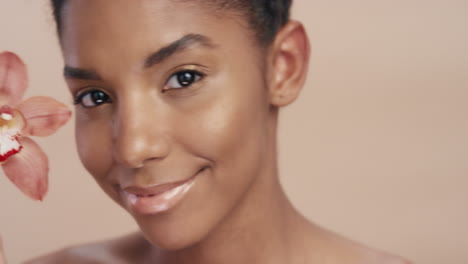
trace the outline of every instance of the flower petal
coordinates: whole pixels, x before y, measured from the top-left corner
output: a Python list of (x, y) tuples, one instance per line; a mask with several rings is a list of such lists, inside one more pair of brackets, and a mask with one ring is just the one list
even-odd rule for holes
[(48, 159), (46, 155), (42, 150), (39, 145), (29, 138), (25, 137), (19, 139), (23, 147), (21, 152), (9, 158), (2, 166), (7, 177), (26, 195), (35, 200), (42, 200), (47, 192), (48, 186), (48, 171), (49, 173)]
[(0, 264), (6, 264), (6, 260), (4, 254), (2, 239), (0, 236)]
[(50, 97), (40, 96), (32, 97), (21, 103), (18, 108), (26, 120), (27, 124), (23, 130), (22, 133), (27, 136), (48, 136), (52, 134), (69, 120), (71, 112), (67, 106)]
[(15, 106), (20, 102), (23, 96), (28, 84), (28, 79), (26, 66), (22, 60), (14, 53), (10, 52), (4, 52), (0, 54), (0, 97), (6, 101), (0, 103), (4, 104), (4, 103)]

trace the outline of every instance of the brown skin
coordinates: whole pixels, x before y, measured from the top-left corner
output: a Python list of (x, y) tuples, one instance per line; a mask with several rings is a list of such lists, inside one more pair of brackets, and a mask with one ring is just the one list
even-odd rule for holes
[[(87, 109), (78, 104), (76, 111), (76, 138), (81, 161), (106, 193), (115, 201), (131, 213), (141, 228), (141, 232), (115, 240), (65, 250), (27, 263), (226, 263), (360, 263), (405, 263), (400, 259), (372, 250), (323, 229), (309, 222), (294, 209), (281, 188), (278, 178), (276, 144), (278, 109), (291, 103), (297, 98), (306, 78), (309, 56), (309, 43), (303, 27), (299, 22), (291, 21), (278, 34), (273, 44), (267, 48), (260, 47), (242, 17), (231, 11), (215, 14), (207, 6), (197, 1), (142, 0), (138, 1), (115, 0), (71, 1), (65, 10), (62, 44), (66, 65), (96, 73), (101, 80), (66, 79), (73, 95), (89, 91), (90, 87), (104, 91), (113, 101)], [(173, 182), (190, 178), (203, 168), (207, 168), (197, 176), (195, 185), (181, 202), (167, 212), (150, 216), (139, 215), (128, 209), (120, 194), (122, 186), (129, 184), (155, 184)], [(198, 43), (172, 55), (162, 62), (151, 67), (143, 67), (147, 56), (188, 34), (200, 34), (210, 39), (210, 46)], [(205, 75), (187, 88), (174, 88), (168, 80), (179, 70), (196, 70)]]

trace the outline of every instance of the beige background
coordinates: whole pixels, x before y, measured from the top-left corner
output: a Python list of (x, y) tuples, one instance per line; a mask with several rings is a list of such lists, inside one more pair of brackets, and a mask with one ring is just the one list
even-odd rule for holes
[[(313, 46), (313, 51), (309, 79), (299, 101), (283, 111), (280, 126), (281, 169), (283, 182), (293, 202), (310, 218), (323, 225), (367, 244), (406, 256), (417, 263), (436, 264), (468, 264), (468, 258), (468, 47), (468, 0), (401, 0), (387, 1), (363, 0), (357, 1), (339, 0), (295, 0), (294, 16), (306, 24)], [(120, 235), (137, 228), (129, 217), (104, 196), (79, 163), (73, 142), (73, 124), (71, 123), (54, 136), (39, 141), (51, 158), (51, 189), (44, 204), (32, 202), (19, 193), (5, 177), (0, 177), (0, 232), (3, 236), (10, 264), (68, 245)], [(0, 50), (12, 50), (22, 55), (30, 68), (31, 84), (28, 96), (41, 94), (54, 96), (64, 101), (72, 102), (60, 76), (62, 62), (46, 0), (0, 0)]]

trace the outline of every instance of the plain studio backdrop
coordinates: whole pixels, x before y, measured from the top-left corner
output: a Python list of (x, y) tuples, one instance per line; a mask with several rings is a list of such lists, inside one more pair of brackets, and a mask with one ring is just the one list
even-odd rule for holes
[[(468, 0), (397, 0), (393, 1), (357, 0), (295, 0), (292, 17), (305, 23), (313, 48), (309, 78), (298, 102), (282, 110), (280, 124), (280, 163), (281, 179), (293, 203), (313, 221), (366, 244), (405, 256), (417, 263), (434, 264), (468, 264)], [(107, 198), (80, 164), (75, 148), (72, 121), (55, 135), (38, 141), (50, 158), (50, 190), (44, 203), (34, 202), (25, 197), (4, 177), (0, 174), (0, 232), (4, 240), (7, 256), (11, 264), (69, 245), (118, 236), (137, 229), (130, 216)], [(0, 50), (11, 50), (21, 55), (28, 64), (31, 82), (27, 95), (49, 95), (71, 104), (71, 98), (61, 77), (62, 61), (47, 0), (0, 0)]]

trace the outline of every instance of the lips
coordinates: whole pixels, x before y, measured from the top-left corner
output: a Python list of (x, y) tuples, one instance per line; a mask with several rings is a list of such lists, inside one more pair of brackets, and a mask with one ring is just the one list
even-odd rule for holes
[(167, 211), (179, 203), (193, 186), (197, 177), (204, 169), (199, 171), (196, 175), (188, 179), (176, 182), (156, 185), (142, 187), (138, 186), (131, 186), (127, 187), (122, 190), (122, 197), (129, 210), (135, 214), (148, 215), (153, 215)]
[(132, 186), (124, 188), (124, 192), (126, 192), (137, 196), (138, 197), (147, 197), (156, 196), (182, 185), (189, 181), (190, 179), (186, 180), (183, 180), (178, 182), (156, 185), (144, 187)]

